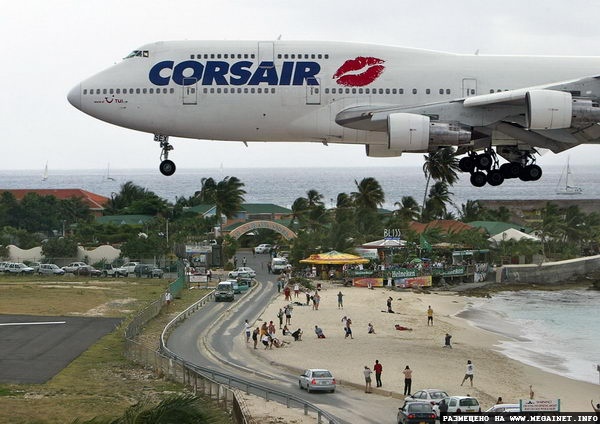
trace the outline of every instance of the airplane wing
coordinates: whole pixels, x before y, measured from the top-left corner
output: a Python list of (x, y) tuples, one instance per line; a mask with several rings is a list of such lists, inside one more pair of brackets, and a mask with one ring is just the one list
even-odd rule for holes
[(391, 105), (372, 105), (356, 106), (343, 110), (336, 115), (336, 121), (339, 125), (360, 130), (388, 132), (388, 146), (367, 146), (367, 155), (372, 156), (393, 156), (405, 152), (421, 152), (434, 151), (440, 147), (456, 145), (462, 151), (482, 149), (491, 146), (518, 146), (519, 150), (532, 152), (535, 148), (547, 149), (557, 153), (584, 143), (600, 143), (600, 108), (597, 103), (600, 98), (600, 75), (554, 83), (456, 99), (450, 101), (406, 107)]

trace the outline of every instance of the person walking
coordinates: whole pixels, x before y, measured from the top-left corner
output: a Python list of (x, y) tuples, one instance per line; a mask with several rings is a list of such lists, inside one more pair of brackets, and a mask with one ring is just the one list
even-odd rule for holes
[(293, 287), (294, 293), (294, 297), (297, 298), (299, 297), (299, 284), (297, 283), (295, 284), (294, 285), (294, 289)]
[(343, 297), (344, 295), (340, 290), (337, 295), (338, 305), (338, 309), (343, 309)]
[(313, 308), (314, 310), (318, 310), (319, 308), (320, 300), (320, 296), (318, 292), (316, 290), (315, 293), (313, 296)]
[(470, 384), (472, 388), (473, 387), (474, 367), (470, 359), (469, 361), (468, 359), (466, 367), (466, 372), (462, 382), (461, 381), (461, 386), (463, 386), (464, 382), (468, 379), (470, 380)]
[(282, 309), (280, 308), (278, 312), (277, 317), (279, 321), (279, 328), (282, 329), (283, 323), (283, 319), (285, 314), (284, 313)]
[(247, 263), (247, 260), (245, 256), (244, 256), (242, 260), (242, 266), (245, 267), (246, 267)]
[(448, 333), (446, 333), (445, 338), (445, 343), (443, 347), (446, 348), (452, 348), (451, 341), (452, 336)]
[(284, 322), (288, 325), (292, 325), (291, 324), (292, 311), (289, 305), (284, 308), (284, 312), (286, 320), (286, 322)]
[(411, 394), (412, 376), (412, 371), (408, 365), (406, 365), (405, 369), (402, 371), (405, 377), (404, 384), (404, 395), (406, 396)]
[(372, 393), (371, 378), (372, 372), (369, 367), (365, 365), (364, 368), (363, 372), (365, 379), (365, 393)]
[(433, 326), (433, 310), (430, 305), (429, 307), (428, 305), (427, 316), (427, 325), (430, 326), (430, 325)]
[(254, 349), (257, 349), (258, 338), (260, 333), (260, 331), (258, 327), (256, 327), (252, 333), (252, 339), (253, 341)]
[(345, 317), (341, 320), (346, 323), (345, 324), (344, 328), (345, 330), (345, 338), (351, 337), (349, 338), (353, 339), (353, 338), (351, 326), (352, 322), (350, 318), (349, 317)]
[(244, 323), (244, 329), (246, 338), (246, 342), (247, 344), (250, 340), (251, 332), (251, 327), (248, 322), (247, 318)]
[(381, 379), (382, 369), (383, 369), (381, 363), (377, 360), (376, 359), (375, 364), (373, 369), (375, 373), (376, 383), (376, 387), (382, 387), (382, 383)]
[(392, 300), (393, 300), (391, 296), (389, 296), (386, 302), (387, 310), (388, 313), (395, 313), (392, 308)]

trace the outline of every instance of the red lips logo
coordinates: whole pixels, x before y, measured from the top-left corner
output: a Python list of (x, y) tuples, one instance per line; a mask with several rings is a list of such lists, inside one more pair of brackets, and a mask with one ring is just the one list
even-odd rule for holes
[(386, 67), (382, 65), (386, 61), (373, 57), (364, 57), (360, 56), (352, 60), (347, 60), (336, 72), (333, 77), (339, 85), (359, 87), (371, 84), (373, 82), (379, 77)]

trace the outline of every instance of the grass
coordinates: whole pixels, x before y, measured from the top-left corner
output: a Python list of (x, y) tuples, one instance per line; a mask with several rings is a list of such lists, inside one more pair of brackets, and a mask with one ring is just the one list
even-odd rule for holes
[[(89, 419), (96, 416), (119, 416), (131, 405), (143, 401), (157, 403), (170, 395), (185, 391), (181, 385), (161, 379), (150, 370), (143, 369), (127, 360), (123, 354), (124, 343), (122, 327), (101, 339), (45, 384), (34, 385), (0, 384), (0, 423), (69, 423), (76, 419)], [(159, 297), (167, 288), (168, 280), (144, 279), (88, 279), (81, 277), (67, 278), (8, 277), (2, 276), (0, 280), (0, 310), (5, 314), (42, 315), (48, 316), (101, 314), (105, 316), (125, 318), (125, 322), (139, 310)], [(156, 343), (161, 330), (177, 310), (182, 310), (204, 295), (204, 290), (185, 290), (180, 299), (176, 299), (167, 313), (161, 313), (149, 326), (142, 338), (146, 343)], [(225, 413), (219, 412), (222, 423), (231, 423), (230, 418)]]

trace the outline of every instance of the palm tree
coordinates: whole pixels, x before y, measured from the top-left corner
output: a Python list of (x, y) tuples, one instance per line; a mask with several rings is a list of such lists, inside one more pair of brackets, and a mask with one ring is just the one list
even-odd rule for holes
[(399, 202), (395, 202), (394, 205), (399, 208), (393, 213), (403, 222), (407, 222), (414, 221), (418, 219), (420, 215), (420, 208), (416, 200), (411, 196), (403, 196)]
[(231, 177), (227, 176), (217, 183), (211, 177), (202, 179), (202, 187), (200, 191), (196, 192), (195, 196), (203, 203), (211, 203), (215, 205), (217, 218), (220, 226), (221, 224), (221, 215), (229, 219), (234, 217), (236, 213), (240, 211), (246, 192), (243, 188), (245, 184), (236, 177)]
[(307, 198), (309, 208), (311, 208), (316, 207), (314, 206), (324, 205), (323, 200), (322, 202), (323, 197), (324, 196), (317, 191), (318, 190), (312, 189), (307, 191), (307, 195), (306, 200)]
[(298, 197), (293, 203), (291, 207), (292, 213), (291, 218), (290, 225), (295, 225), (296, 223), (300, 226), (302, 226), (306, 220), (306, 215), (309, 210), (309, 204), (307, 199), (303, 197)]
[(481, 205), (478, 200), (467, 200), (466, 204), (462, 204), (459, 213), (461, 221), (465, 222), (469, 222), (481, 220), (482, 217), (485, 213), (485, 209)]
[(438, 181), (432, 186), (428, 196), (429, 198), (426, 203), (426, 211), (423, 211), (422, 216), (426, 216), (430, 219), (443, 218), (447, 213), (446, 203), (451, 203), (451, 196), (453, 193), (448, 190), (448, 184), (442, 181)]
[(351, 195), (357, 208), (362, 209), (372, 210), (376, 211), (378, 207), (382, 206), (385, 200), (385, 194), (379, 182), (373, 177), (362, 178), (360, 184), (355, 180), (357, 191), (352, 193)]
[(424, 156), (425, 161), (423, 165), (423, 171), (427, 179), (422, 206), (422, 213), (425, 213), (425, 205), (430, 182), (431, 179), (438, 181), (444, 182), (451, 186), (458, 180), (458, 176), (457, 171), (459, 170), (458, 161), (456, 158), (454, 147), (444, 147), (432, 153), (430, 153)]

